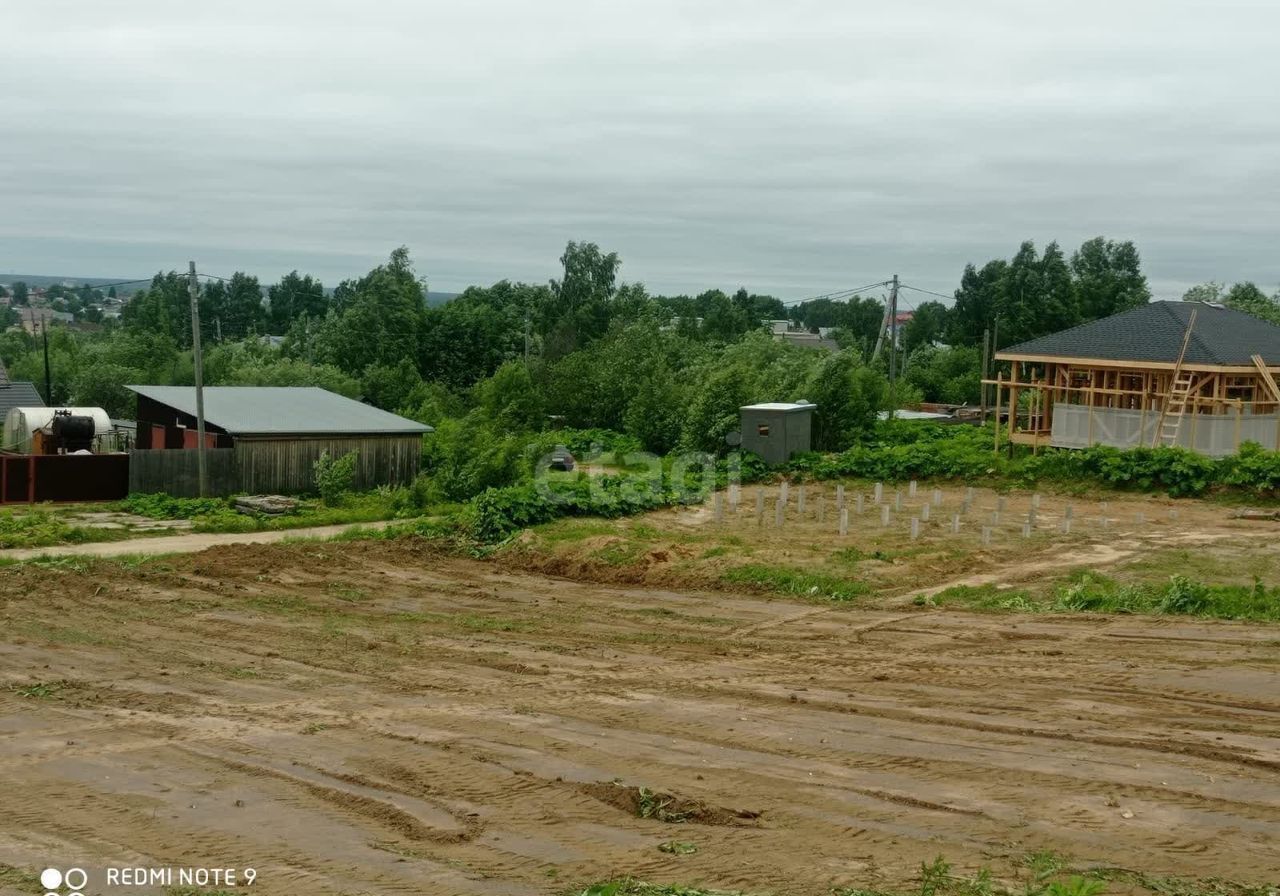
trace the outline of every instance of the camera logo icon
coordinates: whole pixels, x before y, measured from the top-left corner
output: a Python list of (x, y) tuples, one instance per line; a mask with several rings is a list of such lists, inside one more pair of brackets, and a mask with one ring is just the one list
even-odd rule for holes
[(87, 886), (87, 874), (83, 869), (75, 867), (63, 871), (50, 867), (42, 871), (39, 878), (41, 886), (47, 891), (43, 896), (83, 896), (82, 890)]

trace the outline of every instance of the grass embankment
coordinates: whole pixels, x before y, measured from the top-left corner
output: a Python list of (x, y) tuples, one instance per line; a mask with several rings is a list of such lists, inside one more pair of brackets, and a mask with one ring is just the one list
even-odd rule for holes
[(28, 548), (121, 540), (132, 536), (127, 530), (98, 528), (70, 523), (59, 514), (46, 509), (0, 511), (0, 548)]
[(961, 607), (974, 610), (1024, 612), (1074, 612), (1194, 616), (1208, 618), (1280, 623), (1280, 588), (1268, 587), (1259, 579), (1251, 585), (1209, 584), (1176, 574), (1163, 583), (1145, 582), (1124, 582), (1095, 571), (1078, 571), (1062, 582), (1033, 589), (1003, 589), (993, 585), (953, 587), (932, 597), (918, 599), (920, 605)]
[(230, 533), (283, 530), (306, 527), (361, 523), (391, 519), (399, 516), (416, 515), (421, 509), (410, 504), (402, 490), (386, 489), (377, 491), (344, 496), (336, 506), (312, 499), (301, 499), (296, 510), (280, 515), (239, 512), (232, 507), (232, 499), (209, 498), (184, 499), (161, 495), (134, 495), (115, 505), (118, 510), (157, 520), (191, 520), (191, 531), (202, 533)]
[[(230, 498), (184, 499), (161, 495), (133, 495), (123, 501), (92, 505), (48, 505), (29, 509), (0, 511), (0, 549), (51, 547), (172, 535), (180, 532), (215, 533), (241, 533), (363, 523), (418, 516), (428, 510), (403, 489), (386, 489), (367, 493), (347, 495), (335, 506), (313, 499), (302, 499), (296, 511), (276, 516), (257, 513), (243, 513), (234, 509)], [(129, 524), (127, 519), (111, 521), (112, 525), (89, 525), (86, 518), (93, 513), (130, 515), (157, 521), (160, 525), (142, 527)], [(186, 523), (190, 525), (162, 525), (166, 522)], [(435, 508), (442, 513), (452, 508)]]
[[(1043, 851), (1029, 854), (1014, 863), (1008, 874), (999, 877), (987, 866), (971, 874), (959, 873), (942, 857), (921, 866), (918, 886), (910, 889), (836, 888), (829, 891), (834, 896), (1101, 896), (1110, 892), (1113, 883), (1129, 893), (1148, 893), (1160, 896), (1276, 896), (1277, 886), (1271, 883), (1249, 884), (1215, 878), (1201, 879), (1170, 878), (1124, 869), (1092, 866), (1081, 868), (1066, 858), (1053, 852)], [(571, 896), (747, 896), (740, 893), (683, 886), (655, 884), (627, 878), (598, 884), (574, 892)]]

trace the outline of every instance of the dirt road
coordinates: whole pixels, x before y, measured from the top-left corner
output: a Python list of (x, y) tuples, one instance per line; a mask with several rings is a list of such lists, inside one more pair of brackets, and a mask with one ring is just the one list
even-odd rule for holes
[(0, 558), (25, 560), (46, 556), (114, 557), (139, 555), (148, 556), (167, 554), (194, 553), (215, 547), (231, 545), (270, 544), (288, 540), (311, 538), (318, 539), (331, 538), (354, 529), (382, 529), (397, 521), (380, 521), (352, 525), (348, 524), (246, 533), (191, 533), (178, 535), (134, 538), (112, 542), (102, 542), (24, 549), (0, 549)]
[[(1280, 628), (1143, 619), (985, 616), (928, 610), (809, 612), (813, 605), (716, 593), (668, 593), (576, 584), (438, 556), (406, 543), (351, 542), (224, 548), (124, 569), (0, 569), (0, 804), (0, 888), (47, 864), (76, 862), (98, 876), (107, 865), (255, 867), (255, 893), (548, 894), (619, 874), (757, 893), (826, 894), (832, 887), (906, 884), (922, 861), (941, 854), (969, 869), (988, 863), (1006, 877), (1034, 849), (1156, 874), (1280, 881)], [(681, 824), (636, 816), (640, 786), (674, 798), (658, 815), (688, 816)], [(671, 839), (695, 844), (696, 853), (678, 857), (657, 849)]]

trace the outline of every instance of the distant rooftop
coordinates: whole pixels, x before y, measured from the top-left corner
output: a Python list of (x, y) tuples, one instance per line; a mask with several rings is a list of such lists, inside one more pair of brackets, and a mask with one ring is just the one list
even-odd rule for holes
[(767, 402), (744, 406), (740, 410), (773, 411), (781, 411), (786, 412), (806, 410), (813, 410), (817, 406), (807, 402), (796, 403), (776, 402)]

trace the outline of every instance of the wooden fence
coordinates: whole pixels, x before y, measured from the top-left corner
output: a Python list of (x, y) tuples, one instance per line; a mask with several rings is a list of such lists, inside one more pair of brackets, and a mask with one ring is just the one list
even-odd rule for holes
[(6, 503), (104, 501), (119, 500), (127, 495), (129, 480), (129, 456), (124, 454), (72, 455), (16, 455), (0, 457), (0, 500)]
[[(198, 452), (193, 450), (135, 449), (128, 457), (128, 489), (130, 493), (164, 493), (177, 497), (199, 497)], [(210, 449), (205, 452), (210, 496), (226, 496), (240, 491), (240, 478), (235, 448)]]

